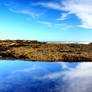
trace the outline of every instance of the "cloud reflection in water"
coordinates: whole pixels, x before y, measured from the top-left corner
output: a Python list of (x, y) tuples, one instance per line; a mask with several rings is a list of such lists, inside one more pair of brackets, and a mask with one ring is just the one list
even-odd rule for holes
[(15, 61), (6, 61), (2, 60), (4, 61), (0, 61), (0, 92), (34, 92), (92, 92), (92, 73), (92, 63), (75, 63), (57, 62), (33, 62)]

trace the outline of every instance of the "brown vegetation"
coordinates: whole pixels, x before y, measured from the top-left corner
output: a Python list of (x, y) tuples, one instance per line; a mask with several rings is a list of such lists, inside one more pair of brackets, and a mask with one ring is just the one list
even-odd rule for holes
[(76, 62), (83, 61), (92, 61), (92, 43), (88, 44), (62, 44), (48, 43), (44, 43), (36, 41), (20, 40), (0, 40), (0, 59), (17, 59), (22, 60), (37, 61), (64, 61)]

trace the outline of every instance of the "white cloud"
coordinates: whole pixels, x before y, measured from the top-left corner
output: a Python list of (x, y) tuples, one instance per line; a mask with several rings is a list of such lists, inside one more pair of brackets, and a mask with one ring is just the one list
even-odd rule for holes
[(46, 21), (38, 21), (38, 23), (46, 25), (49, 27), (50, 27), (54, 24), (53, 23)]
[(63, 69), (70, 69), (67, 64), (66, 62), (58, 62), (61, 66)]
[(63, 30), (67, 30), (73, 28), (75, 26), (68, 25), (64, 23), (59, 24), (46, 21), (38, 21), (38, 23), (46, 25), (49, 27), (54, 27), (56, 29)]
[(62, 1), (57, 3), (49, 2), (46, 3), (45, 1), (45, 3), (41, 2), (40, 2), (35, 5), (40, 5), (44, 7), (47, 7), (53, 9), (62, 11), (62, 10), (67, 12), (69, 13), (62, 13), (60, 18), (57, 20), (62, 20), (66, 19), (69, 14), (74, 14), (81, 20), (82, 24), (78, 26), (80, 26), (80, 27), (92, 29), (92, 0), (64, 0)]
[(68, 15), (72, 14), (69, 12), (67, 13), (62, 13), (60, 18), (56, 19), (59, 20), (63, 20), (67, 19)]
[[(59, 63), (64, 70), (61, 69), (61, 71), (52, 73), (41, 77), (37, 79), (43, 80), (41, 79), (52, 79), (50, 80), (60, 79), (61, 85), (57, 86), (61, 89), (63, 88), (64, 90), (64, 92), (92, 92), (92, 85), (91, 87), (92, 83), (92, 63), (87, 62), (85, 63), (80, 63), (73, 68), (68, 66), (70, 65), (66, 64), (68, 63), (63, 63), (61, 62)], [(63, 86), (62, 85), (62, 81), (65, 82)], [(71, 62), (70, 64), (72, 64)]]
[(67, 78), (63, 77), (66, 79), (70, 79), (79, 78), (83, 78), (92, 77), (92, 63), (80, 63), (77, 67), (73, 69), (73, 68), (69, 71), (64, 72), (64, 74), (66, 77)]
[(35, 70), (36, 70), (36, 66), (33, 66), (29, 68), (25, 68), (21, 70), (17, 70), (11, 73), (14, 74), (12, 73), (23, 72), (29, 72)]
[(55, 23), (57, 24), (54, 24), (54, 27), (59, 29), (62, 30), (68, 30), (75, 27), (75, 26), (70, 25), (63, 23), (59, 24)]
[(53, 24), (51, 22), (43, 21), (39, 21), (39, 23), (50, 25)]
[(62, 76), (63, 70), (62, 72), (62, 68), (65, 69), (71, 70), (70, 69), (72, 68), (68, 67), (67, 63), (62, 62), (58, 62), (59, 65), (60, 63), (61, 69), (61, 71), (52, 73), (50, 74), (48, 74), (38, 79), (46, 79), (47, 78), (52, 79), (56, 79)]
[(92, 0), (67, 0), (63, 2), (64, 7), (63, 8), (64, 11), (68, 11), (72, 13), (73, 14), (75, 14), (80, 20), (81, 18), (82, 24), (81, 26), (80, 24), (81, 27), (88, 28), (92, 29)]
[(47, 79), (49, 78), (50, 79), (55, 79), (61, 76), (62, 74), (61, 70), (60, 72), (56, 72), (46, 75), (42, 77), (37, 78), (41, 80), (44, 79), (48, 78)]
[(20, 13), (28, 15), (34, 18), (40, 16), (40, 14), (34, 13), (29, 10), (24, 9), (22, 10), (15, 10), (11, 8), (12, 9), (8, 9), (11, 11), (15, 13)]
[(46, 3), (40, 2), (36, 3), (33, 3), (33, 5), (39, 5), (45, 7), (54, 9), (58, 10), (62, 10), (61, 4), (60, 6), (58, 3), (48, 2), (47, 3), (45, 2)]
[(92, 87), (91, 89), (92, 82), (92, 78), (91, 80), (92, 76), (92, 63), (88, 62), (89, 63), (85, 62), (87, 63), (82, 63), (78, 64), (76, 68), (72, 68), (71, 70), (65, 71), (62, 73), (64, 75), (63, 80), (67, 81), (68, 85), (66, 89), (66, 92), (68, 91), (69, 92), (92, 92)]
[[(23, 9), (25, 10), (17, 10), (9, 9), (13, 12), (20, 13), (28, 15), (33, 17), (34, 18), (39, 17), (37, 16), (44, 15), (40, 13), (36, 13), (32, 11), (30, 11), (30, 7), (32, 5), (36, 6), (34, 5), (39, 5), (43, 7), (49, 8), (61, 11), (61, 15), (60, 18), (56, 19), (59, 20), (64, 20), (68, 18), (68, 15), (73, 14), (77, 16), (81, 21), (81, 23), (78, 27), (86, 28), (91, 29), (92, 29), (92, 0), (59, 0), (58, 2), (52, 1), (54, 2), (49, 1), (51, 2), (39, 2), (28, 5), (29, 9), (29, 10)], [(17, 5), (14, 1), (9, 1), (11, 2), (5, 3), (5, 6), (10, 7), (8, 6), (18, 7), (18, 3)], [(64, 11), (67, 13), (62, 13), (62, 11)], [(75, 20), (76, 22), (76, 19)]]

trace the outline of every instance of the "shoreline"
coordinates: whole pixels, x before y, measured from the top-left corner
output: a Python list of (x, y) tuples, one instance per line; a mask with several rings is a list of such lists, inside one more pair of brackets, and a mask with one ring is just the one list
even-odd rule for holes
[(35, 61), (46, 62), (91, 62), (92, 60), (92, 43), (88, 44), (84, 44), (68, 43), (69, 44), (60, 43), (56, 44), (58, 43), (44, 42), (39, 42), (35, 40), (31, 41), (27, 40), (0, 40), (0, 60), (17, 60), (32, 61), (37, 62)]

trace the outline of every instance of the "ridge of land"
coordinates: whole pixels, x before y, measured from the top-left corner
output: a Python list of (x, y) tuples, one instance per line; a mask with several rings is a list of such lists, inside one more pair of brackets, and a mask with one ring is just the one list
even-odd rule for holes
[(22, 60), (35, 61), (39, 61), (54, 62), (60, 61), (63, 62), (61, 61), (70, 62), (81, 62), (86, 61), (84, 62), (92, 61), (92, 43), (88, 44), (81, 44), (69, 43), (65, 44), (61, 43), (56, 44), (58, 43), (44, 42), (39, 42), (35, 40), (31, 41), (27, 40), (0, 40), (0, 59), (7, 59)]

